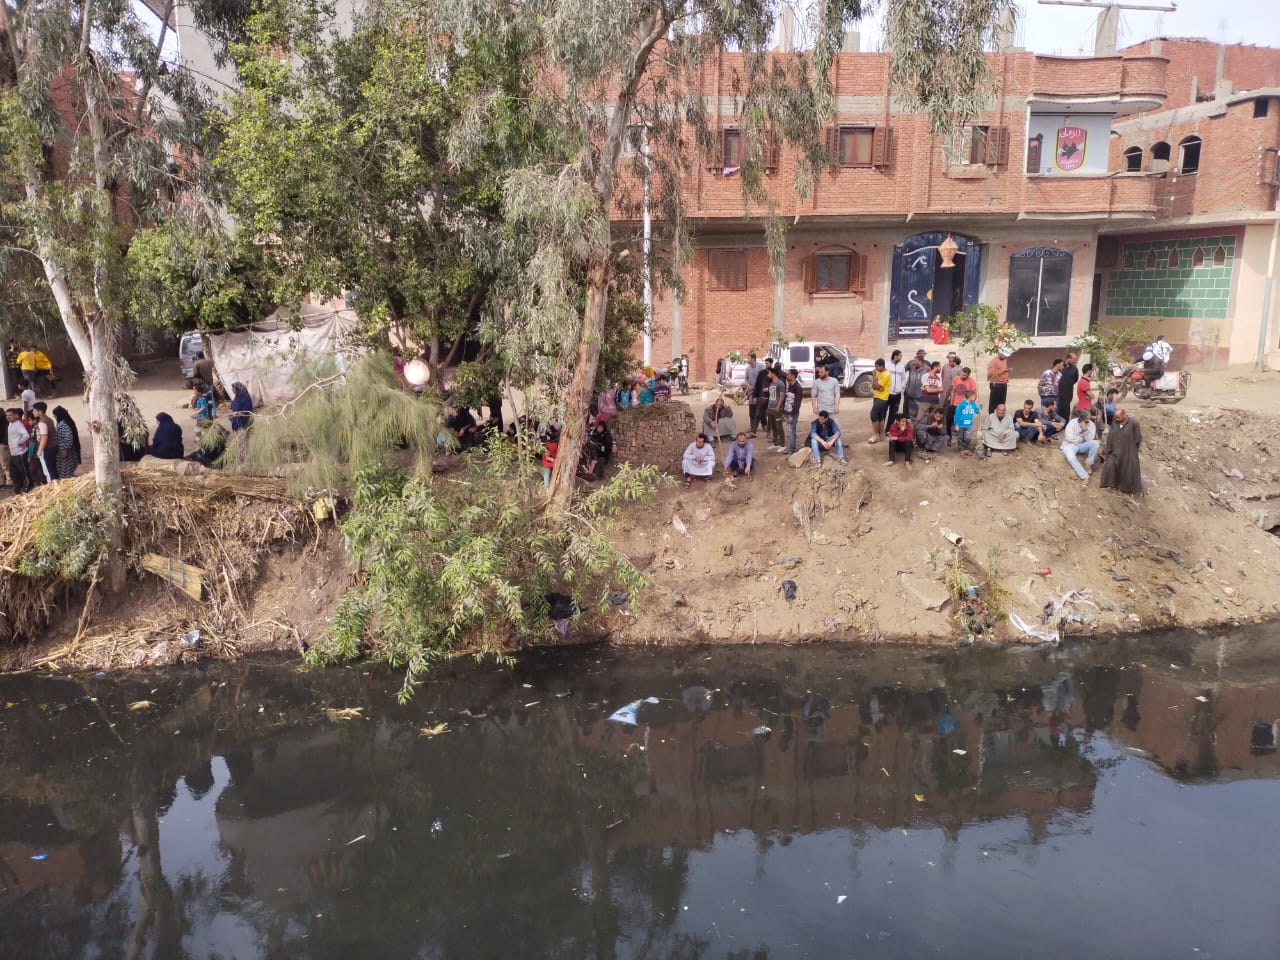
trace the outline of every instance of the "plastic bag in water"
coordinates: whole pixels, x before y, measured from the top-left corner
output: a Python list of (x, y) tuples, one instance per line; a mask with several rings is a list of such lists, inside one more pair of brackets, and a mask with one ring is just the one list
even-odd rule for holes
[(635, 727), (638, 723), (636, 715), (639, 708), (643, 703), (656, 704), (660, 702), (655, 696), (634, 701), (618, 709), (606, 719)]

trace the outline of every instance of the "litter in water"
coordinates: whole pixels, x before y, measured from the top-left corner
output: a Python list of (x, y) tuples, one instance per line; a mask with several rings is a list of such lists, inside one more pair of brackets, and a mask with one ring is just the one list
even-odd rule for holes
[(656, 704), (660, 702), (657, 697), (649, 697), (634, 701), (620, 708), (606, 718), (611, 721), (635, 727), (638, 723), (636, 715), (642, 703)]
[(43, 853), (34, 855), (30, 859), (33, 861), (40, 862), (46, 860), (48, 855)]
[(837, 905), (841, 904), (847, 899), (847, 895), (839, 895), (836, 899)]
[(351, 840), (346, 843), (347, 847), (361, 841), (367, 839), (367, 834), (362, 834)]

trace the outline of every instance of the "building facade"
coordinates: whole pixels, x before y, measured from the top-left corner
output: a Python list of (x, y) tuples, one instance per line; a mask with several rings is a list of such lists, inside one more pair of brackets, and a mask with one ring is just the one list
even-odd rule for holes
[[(827, 138), (838, 165), (821, 175), (808, 198), (792, 191), (793, 158), (780, 149), (766, 178), (777, 209), (789, 224), (782, 275), (772, 276), (762, 222), (746, 218), (734, 161), (742, 148), (731, 90), (737, 56), (726, 52), (707, 74), (705, 94), (718, 108), (717, 153), (692, 173), (684, 191), (697, 249), (685, 272), (685, 298), (661, 297), (655, 308), (654, 358), (688, 353), (695, 376), (706, 378), (726, 352), (762, 347), (776, 336), (835, 342), (866, 358), (927, 341), (931, 319), (979, 302), (991, 304), (1035, 339), (1035, 347), (1018, 353), (1030, 370), (1103, 317), (1109, 322), (1148, 307), (1151, 277), (1129, 276), (1122, 264), (1140, 259), (1145, 271), (1150, 245), (1189, 225), (1174, 218), (1173, 197), (1186, 194), (1185, 182), (1148, 163), (1129, 171), (1124, 150), (1167, 113), (1171, 82), (1193, 85), (1203, 42), (1155, 41), (1105, 57), (1057, 57), (1010, 50), (988, 56), (999, 86), (987, 109), (944, 146), (930, 135), (927, 117), (899, 111), (887, 93), (888, 54), (844, 52), (832, 74), (836, 110)], [(1241, 293), (1237, 263), (1265, 260), (1238, 216), (1204, 232), (1201, 265), (1191, 287), (1224, 310), (1257, 305), (1253, 285)], [(1275, 186), (1252, 182), (1247, 195), (1230, 182), (1202, 173), (1192, 204), (1247, 203), (1261, 223), (1274, 221)], [(1240, 46), (1241, 75), (1251, 84), (1280, 62), (1280, 51)], [(1278, 143), (1274, 100), (1269, 127), (1250, 128), (1251, 177)], [(1259, 96), (1224, 94), (1225, 114), (1253, 115)], [(937, 247), (948, 235), (959, 245), (954, 267), (944, 267)], [(1177, 264), (1197, 259), (1191, 236), (1169, 239), (1188, 248)], [(1246, 151), (1240, 134), (1224, 128), (1232, 151)], [(1201, 147), (1206, 162), (1217, 148), (1216, 144)], [(1170, 271), (1167, 254), (1156, 272)]]

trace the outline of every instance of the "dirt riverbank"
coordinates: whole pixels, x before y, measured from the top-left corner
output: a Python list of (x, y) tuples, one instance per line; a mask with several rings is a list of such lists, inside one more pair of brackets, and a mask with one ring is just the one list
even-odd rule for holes
[[(693, 640), (749, 642), (863, 639), (949, 644), (965, 635), (946, 581), (956, 559), (975, 581), (1008, 591), (1000, 605), (1039, 631), (1045, 604), (1073, 590), (1088, 591), (1091, 600), (1055, 611), (1051, 625), (1068, 615), (1067, 632), (1120, 633), (1171, 625), (1204, 626), (1280, 616), (1280, 538), (1266, 531), (1280, 525), (1280, 418), (1250, 411), (1189, 405), (1127, 407), (1143, 426), (1144, 498), (1099, 489), (1097, 473), (1086, 487), (1074, 478), (1055, 443), (981, 461), (947, 452), (912, 469), (885, 466), (885, 445), (866, 446), (866, 404), (846, 402), (840, 419), (846, 435), (856, 440), (847, 448), (848, 466), (792, 467), (784, 455), (762, 451), (758, 477), (664, 490), (655, 505), (630, 518), (615, 538), (652, 579), (636, 613), (623, 609), (611, 615), (610, 632), (618, 642), (670, 644)], [(1002, 616), (984, 639), (1013, 640), (1019, 633)], [(957, 531), (964, 540), (959, 549), (943, 538), (942, 527)], [(783, 581), (795, 582), (795, 601), (784, 598)]]

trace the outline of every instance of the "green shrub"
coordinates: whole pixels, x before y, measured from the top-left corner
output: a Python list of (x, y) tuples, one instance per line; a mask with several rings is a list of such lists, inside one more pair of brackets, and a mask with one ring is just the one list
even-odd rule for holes
[(105, 532), (104, 511), (94, 493), (76, 492), (51, 502), (33, 522), (33, 550), (19, 560), (18, 572), (26, 577), (36, 578), (57, 574), (68, 580), (89, 578), (107, 551)]

